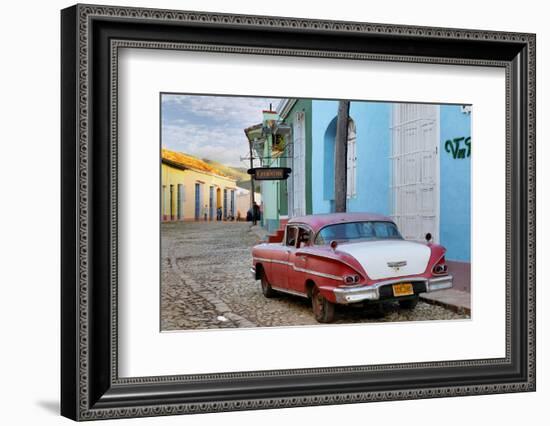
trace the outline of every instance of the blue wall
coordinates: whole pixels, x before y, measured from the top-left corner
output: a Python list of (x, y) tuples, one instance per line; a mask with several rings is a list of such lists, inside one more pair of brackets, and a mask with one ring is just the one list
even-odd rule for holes
[[(357, 184), (356, 197), (348, 200), (348, 211), (353, 212), (365, 211), (385, 214), (389, 214), (389, 178), (390, 120), (391, 104), (385, 103), (363, 102), (350, 102), (350, 117), (355, 121), (357, 136), (356, 143), (357, 165)], [(312, 158), (312, 193), (313, 213), (325, 213), (333, 211), (334, 189), (334, 141), (336, 133), (336, 127), (338, 102), (314, 100), (312, 109), (313, 119), (312, 135), (313, 139)]]
[(335, 135), (336, 129), (334, 119), (337, 115), (338, 101), (333, 101), (313, 100), (312, 103), (312, 170), (312, 213), (314, 214), (331, 212), (331, 207), (333, 203), (333, 187), (327, 183), (333, 179), (334, 173), (333, 153), (330, 157), (331, 146), (334, 147), (334, 141), (330, 142), (331, 135)]
[(446, 256), (447, 260), (470, 261), (471, 235), (470, 231), (471, 221), (471, 157), (467, 156), (467, 147), (464, 140), (458, 141), (460, 149), (465, 149), (463, 158), (453, 158), (451, 147), (457, 144), (448, 144), (446, 149), (446, 142), (455, 138), (464, 138), (471, 137), (471, 115), (463, 113), (460, 106), (450, 105), (441, 105), (440, 110), (440, 132), (441, 138), (440, 151), (440, 241), (448, 250)]
[[(464, 140), (459, 141), (459, 149), (463, 149), (464, 158), (453, 159), (452, 152), (447, 152), (445, 148), (447, 140), (470, 137), (470, 114), (462, 113), (460, 106), (442, 105), (440, 109), (440, 241), (447, 249), (448, 260), (470, 261), (470, 159), (467, 155), (467, 147)], [(389, 192), (391, 133), (391, 103), (365, 102), (350, 102), (350, 117), (355, 121), (357, 136), (356, 144), (357, 162), (357, 186), (356, 197), (348, 200), (348, 211), (353, 212), (361, 211), (390, 214), (390, 196)], [(338, 102), (332, 101), (312, 100), (312, 214), (333, 212), (334, 187), (334, 143)], [(451, 146), (447, 144), (448, 151)]]
[(348, 199), (348, 212), (370, 212), (389, 215), (389, 191), (390, 163), (389, 159), (391, 138), (390, 126), (391, 112), (391, 103), (365, 102), (350, 102), (350, 117), (355, 121), (357, 137), (356, 142), (357, 166), (357, 174), (356, 197)]

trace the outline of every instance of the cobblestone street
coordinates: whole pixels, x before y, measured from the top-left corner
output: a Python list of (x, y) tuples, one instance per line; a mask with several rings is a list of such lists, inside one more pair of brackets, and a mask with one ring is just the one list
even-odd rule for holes
[[(251, 247), (258, 242), (258, 237), (250, 231), (250, 224), (245, 222), (230, 223), (220, 222), (176, 222), (161, 224), (162, 265), (161, 278), (161, 327), (162, 331), (191, 329), (311, 325), (318, 324), (312, 316), (310, 301), (296, 296), (282, 295), (268, 300), (262, 295), (259, 282), (252, 278), (249, 271), (251, 264)], [(387, 305), (383, 313), (348, 307), (337, 307), (336, 323), (348, 323), (393, 321), (443, 320), (469, 318), (469, 316), (455, 313), (442, 307), (420, 302), (413, 311), (400, 310), (397, 304)]]

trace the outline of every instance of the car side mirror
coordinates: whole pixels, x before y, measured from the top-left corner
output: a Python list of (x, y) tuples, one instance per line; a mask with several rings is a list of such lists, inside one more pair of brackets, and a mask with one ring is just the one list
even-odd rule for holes
[(425, 236), (425, 238), (428, 244), (432, 239), (432, 237), (431, 233), (427, 233)]

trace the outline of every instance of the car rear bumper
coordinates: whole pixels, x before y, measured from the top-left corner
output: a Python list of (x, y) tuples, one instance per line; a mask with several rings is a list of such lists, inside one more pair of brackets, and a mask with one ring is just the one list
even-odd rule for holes
[[(379, 282), (370, 286), (348, 287), (340, 287), (332, 289), (337, 303), (342, 304), (349, 304), (369, 301), (373, 301), (389, 299), (399, 299), (400, 297), (393, 296), (392, 285), (405, 282), (413, 284), (414, 295), (426, 292), (432, 292), (452, 288), (453, 284), (453, 278), (450, 274), (445, 276), (427, 279), (398, 279)], [(408, 296), (401, 296), (405, 298)]]

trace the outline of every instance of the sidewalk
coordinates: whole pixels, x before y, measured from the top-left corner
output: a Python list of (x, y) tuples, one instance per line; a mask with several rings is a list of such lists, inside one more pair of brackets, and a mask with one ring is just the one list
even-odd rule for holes
[(264, 228), (259, 225), (252, 225), (251, 223), (250, 227), (250, 231), (257, 236), (260, 241), (262, 242), (267, 241), (269, 234)]
[(431, 293), (422, 293), (420, 296), (420, 300), (431, 304), (438, 305), (451, 310), (457, 313), (471, 315), (471, 296), (469, 292), (462, 291), (454, 289), (449, 289), (447, 290), (443, 290)]

